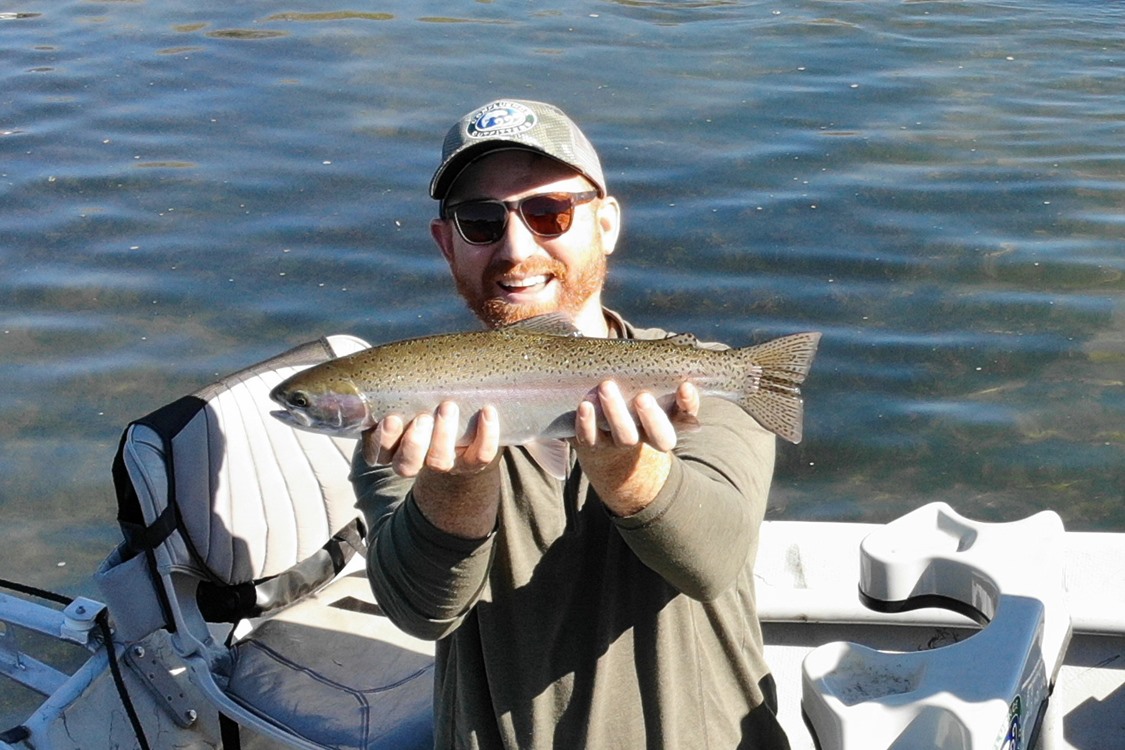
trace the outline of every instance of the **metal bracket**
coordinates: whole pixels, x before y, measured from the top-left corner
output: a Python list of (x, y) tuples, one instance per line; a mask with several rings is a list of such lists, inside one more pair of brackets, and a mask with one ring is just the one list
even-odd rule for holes
[(147, 650), (142, 644), (135, 644), (126, 648), (124, 661), (139, 677), (176, 724), (184, 729), (192, 726), (198, 719), (198, 712), (190, 707), (188, 697), (175, 677), (161, 658), (158, 649)]
[(82, 645), (88, 644), (90, 634), (96, 624), (96, 617), (106, 608), (105, 604), (83, 597), (79, 597), (63, 610), (63, 623), (60, 629), (60, 637)]

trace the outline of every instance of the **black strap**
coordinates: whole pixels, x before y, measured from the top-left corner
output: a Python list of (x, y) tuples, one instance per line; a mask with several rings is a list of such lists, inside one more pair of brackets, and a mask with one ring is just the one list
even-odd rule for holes
[(200, 612), (208, 622), (236, 623), (245, 618), (256, 617), (290, 603), (316, 590), (336, 576), (357, 553), (364, 554), (364, 528), (360, 519), (356, 518), (330, 538), (317, 552), (279, 574), (268, 578), (232, 585), (201, 581), (197, 589), (196, 599)]
[(31, 734), (30, 730), (25, 725), (18, 725), (0, 733), (0, 741), (13, 745), (29, 738)]
[(166, 540), (177, 527), (175, 507), (169, 504), (153, 523), (148, 525), (137, 525), (124, 521), (120, 522), (125, 538), (132, 549), (155, 549)]
[(132, 555), (144, 553), (147, 563), (147, 571), (152, 580), (165, 629), (172, 634), (177, 630), (168, 594), (159, 578), (155, 549), (175, 530), (177, 523), (176, 507), (170, 496), (168, 505), (152, 525), (146, 524), (136, 491), (125, 465), (124, 456), (125, 446), (131, 431), (136, 424), (143, 424), (157, 430), (163, 440), (167, 440), (160, 428), (167, 416), (159, 418), (155, 424), (151, 421), (154, 416), (171, 413), (177, 421), (187, 420), (202, 407), (204, 402), (193, 397), (186, 397), (141, 420), (131, 423), (123, 432), (110, 469), (118, 502), (118, 520), (127, 548)]
[(70, 598), (56, 593), (4, 579), (0, 579), (0, 587), (26, 595), (44, 599), (65, 606), (69, 606), (74, 600)]
[[(135, 421), (126, 429), (113, 464), (113, 476), (118, 498), (118, 520), (130, 551), (146, 555), (150, 576), (159, 579), (154, 552), (182, 523), (176, 493), (173, 440), (206, 406), (211, 398), (254, 374), (286, 365), (315, 364), (335, 355), (326, 339), (318, 339), (238, 372), (192, 394), (174, 401)], [(317, 552), (277, 576), (231, 585), (213, 573), (196, 550), (189, 535), (182, 535), (185, 546), (207, 579), (201, 581), (196, 593), (199, 609), (207, 621), (232, 623), (270, 611), (315, 590), (336, 575), (358, 550), (362, 554), (364, 530), (357, 519), (335, 535)], [(140, 503), (124, 462), (124, 449), (130, 430), (141, 424), (153, 430), (162, 440), (167, 476), (167, 506), (151, 524), (146, 524)], [(154, 580), (166, 630), (175, 632), (175, 623), (167, 591), (160, 580)]]
[[(141, 723), (130, 698), (119, 665), (108, 617), (108, 609), (104, 608), (97, 615), (95, 620), (103, 641), (103, 646), (106, 650), (109, 667), (117, 690), (141, 750), (150, 750)], [(17, 592), (51, 601), (68, 607), (75, 600), (56, 593), (6, 580), (0, 578), (0, 586)], [(12, 744), (30, 738), (31, 732), (25, 725), (19, 725), (0, 734), (0, 741)]]
[(240, 735), (240, 727), (236, 722), (224, 713), (220, 712), (219, 717), (220, 737), (223, 750), (241, 750)]
[(143, 728), (129, 695), (119, 666), (108, 618), (108, 609), (104, 609), (96, 616), (96, 622), (102, 634), (104, 643), (107, 651), (110, 670), (119, 695), (141, 750), (150, 750)]

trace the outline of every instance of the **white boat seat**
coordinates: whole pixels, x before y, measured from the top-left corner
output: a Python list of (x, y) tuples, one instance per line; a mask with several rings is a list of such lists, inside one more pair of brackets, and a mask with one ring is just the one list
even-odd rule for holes
[(1064, 528), (1058, 515), (1048, 510), (1014, 523), (984, 523), (967, 520), (944, 503), (930, 503), (869, 534), (860, 545), (860, 595), (868, 607), (889, 613), (939, 605), (969, 615), (985, 626), (962, 642), (932, 650), (909, 653), (885, 652), (846, 642), (829, 643), (812, 650), (803, 662), (802, 709), (821, 750), (1010, 749), (1031, 748), (1072, 631), (1066, 604), (1063, 558)]
[(127, 539), (104, 564), (97, 576), (119, 636), (135, 641), (162, 627), (168, 631), (174, 652), (189, 666), (191, 680), (226, 719), (288, 746), (301, 749), (392, 750), (432, 747), (433, 644), (407, 637), (382, 615), (365, 576), (361, 522), (348, 476), (355, 441), (295, 430), (271, 416), (270, 390), (285, 377), (320, 361), (366, 347), (355, 337), (334, 336), (305, 345), (239, 372), (132, 423), (125, 432), (114, 468), (121, 524)]

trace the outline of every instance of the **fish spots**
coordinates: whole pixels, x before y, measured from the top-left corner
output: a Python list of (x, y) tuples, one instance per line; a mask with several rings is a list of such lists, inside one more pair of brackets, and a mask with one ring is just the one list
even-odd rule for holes
[(630, 398), (645, 390), (658, 398), (674, 393), (680, 383), (691, 379), (704, 395), (715, 395), (736, 402), (768, 428), (789, 439), (800, 438), (801, 405), (799, 388), (816, 348), (816, 336), (808, 334), (741, 350), (718, 350), (688, 344), (688, 339), (646, 340), (603, 339), (504, 329), (426, 337), (390, 343), (334, 360), (302, 372), (301, 390), (314, 394), (359, 394), (375, 418), (392, 413), (427, 413), (444, 400), (456, 400), (469, 415), (488, 403), (510, 409), (500, 421), (519, 424), (519, 435), (506, 435), (507, 445), (530, 440), (551, 429), (601, 382), (613, 379)]

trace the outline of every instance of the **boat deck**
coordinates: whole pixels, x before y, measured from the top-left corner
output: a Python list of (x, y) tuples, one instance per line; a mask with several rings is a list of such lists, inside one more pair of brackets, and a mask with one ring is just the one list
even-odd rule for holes
[[(814, 742), (801, 716), (801, 661), (816, 646), (835, 641), (848, 641), (883, 650), (908, 652), (936, 648), (966, 639), (981, 629), (973, 620), (943, 609), (923, 609), (895, 615), (880, 614), (863, 607), (858, 596), (860, 543), (877, 525), (847, 523), (766, 521), (756, 571), (759, 612), (767, 645), (767, 658), (778, 684), (781, 716), (794, 750), (815, 750)], [(1125, 534), (1066, 532), (1065, 551), (1068, 606), (1074, 629), (1036, 745), (1042, 750), (1119, 750), (1125, 748)]]
[[(860, 540), (877, 527), (863, 524), (772, 521), (764, 525), (757, 571), (759, 610), (767, 645), (767, 657), (778, 684), (781, 718), (795, 750), (816, 750), (801, 713), (801, 666), (806, 653), (827, 642), (848, 641), (884, 650), (917, 651), (942, 647), (973, 637), (980, 627), (966, 617), (944, 610), (924, 609), (898, 615), (879, 614), (863, 607), (857, 595)], [(1074, 630), (1036, 745), (1040, 750), (1125, 750), (1125, 534), (1067, 532), (1065, 542), (1068, 603)], [(118, 645), (126, 685), (153, 747), (218, 748), (217, 714), (192, 685), (161, 630), (138, 644)], [(89, 748), (89, 737), (107, 737), (105, 747), (135, 747), (132, 733), (101, 652), (44, 705), (52, 710), (31, 719), (36, 743), (0, 741), (0, 748)], [(62, 621), (62, 612), (35, 611), (28, 623), (48, 633)], [(245, 732), (242, 740), (245, 748), (271, 748), (279, 745)], [(5, 596), (0, 611), (9, 622), (8, 614), (21, 609)], [(156, 684), (140, 677), (144, 671), (162, 673)], [(412, 640), (399, 645), (413, 650), (432, 647)], [(21, 656), (11, 647), (3, 655), (8, 662)]]

